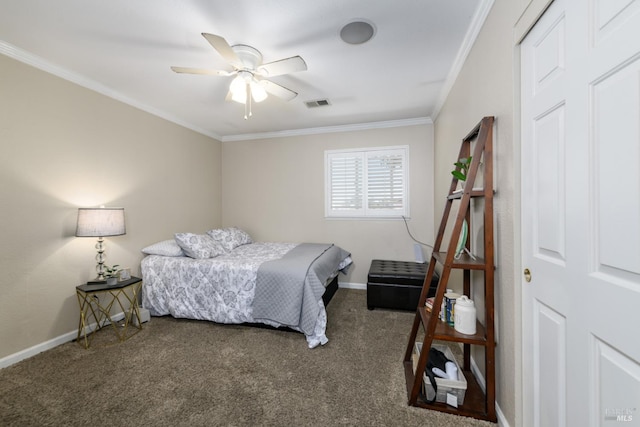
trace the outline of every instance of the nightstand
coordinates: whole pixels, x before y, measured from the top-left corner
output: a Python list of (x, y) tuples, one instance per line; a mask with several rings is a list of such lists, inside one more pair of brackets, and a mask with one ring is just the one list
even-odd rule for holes
[[(111, 285), (103, 284), (86, 284), (75, 287), (80, 309), (80, 316), (78, 329), (77, 342), (85, 348), (89, 347), (96, 332), (104, 327), (112, 326), (117, 338), (118, 342), (122, 342), (139, 332), (142, 328), (138, 298), (142, 284), (142, 279), (135, 277)], [(118, 321), (112, 317), (116, 314), (124, 314), (124, 318)]]

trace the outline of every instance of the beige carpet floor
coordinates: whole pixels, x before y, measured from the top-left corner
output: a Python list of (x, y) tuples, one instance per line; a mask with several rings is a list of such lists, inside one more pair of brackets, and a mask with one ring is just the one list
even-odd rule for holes
[(365, 291), (340, 289), (328, 307), (329, 324), (327, 332), (330, 342), (321, 348), (308, 349), (303, 334), (238, 325), (221, 325), (208, 322), (168, 318), (151, 318), (142, 331), (124, 343), (108, 345), (114, 337), (112, 330), (104, 329), (97, 333), (93, 348), (85, 350), (75, 342), (70, 342), (0, 370), (0, 426), (363, 426), (496, 426), (491, 423), (408, 406), (402, 360), (414, 313), (383, 310), (367, 311)]

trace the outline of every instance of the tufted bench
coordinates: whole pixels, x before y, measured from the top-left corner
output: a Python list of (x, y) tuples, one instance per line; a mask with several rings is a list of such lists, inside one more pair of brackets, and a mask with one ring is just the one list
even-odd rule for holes
[[(370, 311), (376, 308), (386, 308), (416, 311), (416, 309), (425, 278), (428, 265), (414, 262), (383, 260), (372, 260), (367, 281), (367, 306)], [(428, 296), (435, 295), (439, 278), (435, 272), (431, 282)]]

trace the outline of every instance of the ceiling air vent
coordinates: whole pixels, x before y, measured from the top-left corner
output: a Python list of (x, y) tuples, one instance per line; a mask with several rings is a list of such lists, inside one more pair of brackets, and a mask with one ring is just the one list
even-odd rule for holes
[(318, 107), (329, 106), (330, 105), (329, 101), (325, 99), (320, 99), (322, 100), (305, 101), (306, 105), (308, 108), (314, 108)]

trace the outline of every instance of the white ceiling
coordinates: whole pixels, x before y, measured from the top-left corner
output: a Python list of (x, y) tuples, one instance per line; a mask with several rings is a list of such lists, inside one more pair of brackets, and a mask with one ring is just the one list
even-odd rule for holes
[[(397, 122), (426, 120), (437, 111), (492, 2), (486, 0), (0, 0), (0, 52), (220, 140), (228, 140), (306, 132), (321, 128), (390, 125)], [(288, 103), (272, 96), (260, 104), (253, 104), (253, 116), (244, 121), (244, 105), (224, 100), (232, 77), (178, 74), (170, 70), (170, 66), (233, 70), (202, 36), (203, 32), (221, 35), (230, 44), (248, 44), (260, 50), (266, 63), (299, 54), (306, 62), (309, 70), (271, 78), (274, 82), (298, 92), (298, 96)], [(340, 29), (349, 22), (363, 19), (374, 24), (377, 32), (368, 43), (350, 46), (339, 38)], [(326, 98), (331, 103), (328, 107), (308, 108), (304, 102)]]

